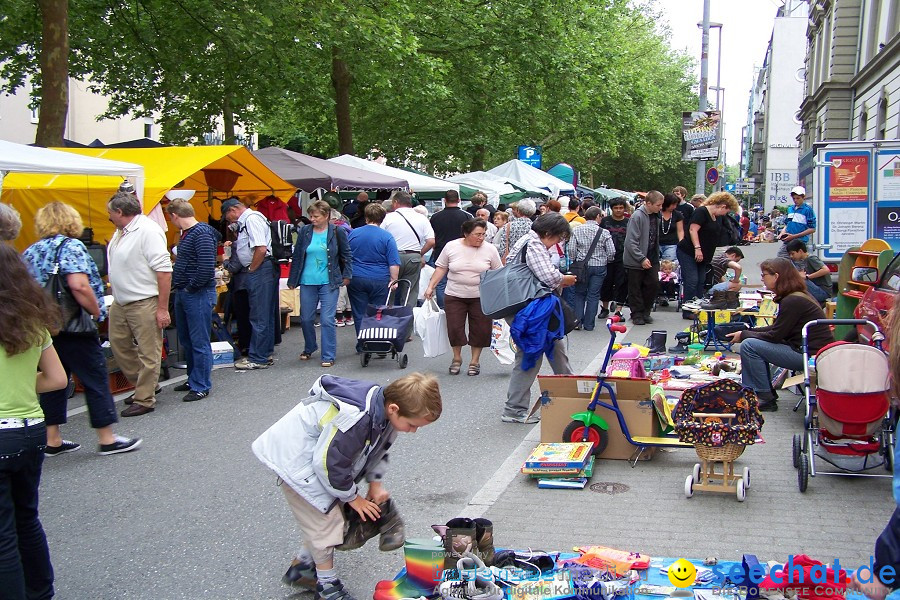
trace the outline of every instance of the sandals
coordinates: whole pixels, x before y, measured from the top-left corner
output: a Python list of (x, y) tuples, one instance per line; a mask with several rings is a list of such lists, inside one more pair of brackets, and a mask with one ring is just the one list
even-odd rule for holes
[(321, 362), (321, 367), (325, 368), (329, 368), (335, 365), (335, 361), (330, 361), (326, 360)]
[(305, 352), (305, 351), (300, 354), (299, 359), (300, 360), (302, 361), (306, 361), (310, 359), (312, 354), (311, 352)]
[(480, 364), (476, 363), (474, 364), (469, 364), (467, 372), (468, 377), (469, 376), (476, 376), (480, 374)]
[(448, 371), (452, 375), (459, 375), (461, 368), (461, 361), (452, 361)]

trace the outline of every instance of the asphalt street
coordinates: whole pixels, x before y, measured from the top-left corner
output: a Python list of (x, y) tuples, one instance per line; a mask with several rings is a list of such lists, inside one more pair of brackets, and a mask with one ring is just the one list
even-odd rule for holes
[[(806, 496), (798, 494), (789, 456), (789, 436), (803, 424), (785, 402), (763, 431), (767, 444), (749, 449), (742, 458), (755, 471), (753, 488), (742, 505), (729, 496), (709, 495), (686, 499), (680, 489), (696, 458), (691, 449), (663, 453), (633, 470), (621, 461), (603, 461), (593, 481), (625, 483), (628, 491), (614, 496), (586, 491), (544, 491), (516, 472), (526, 452), (537, 442), (539, 427), (500, 423), (509, 370), (485, 352), (480, 376), (448, 375), (449, 355), (425, 360), (418, 338), (405, 347), (411, 358), (406, 372), (389, 360), (375, 360), (363, 369), (353, 351), (353, 328), (340, 328), (337, 364), (326, 372), (385, 384), (412, 369), (434, 372), (440, 379), (445, 409), (440, 420), (415, 434), (401, 435), (392, 453), (386, 484), (404, 515), (408, 537), (429, 537), (431, 525), (462, 514), (482, 514), (494, 520), (498, 545), (564, 550), (578, 543), (597, 543), (663, 555), (716, 556), (733, 560), (742, 549), (838, 552), (863, 560), (893, 508), (889, 479), (815, 478)], [(301, 333), (293, 326), (276, 351), (276, 365), (266, 371), (238, 372), (228, 367), (214, 371), (212, 396), (187, 405), (170, 389), (184, 378), (167, 381), (155, 413), (121, 421), (116, 432), (145, 439), (140, 451), (107, 457), (97, 456), (94, 435), (76, 397), (63, 437), (84, 444), (80, 451), (46, 460), (41, 490), (41, 517), (48, 535), (60, 599), (312, 599), (279, 583), (299, 540), (295, 524), (273, 474), (252, 455), (250, 442), (305, 396), (310, 385), (324, 371), (316, 360), (300, 363)], [(374, 542), (359, 550), (337, 554), (336, 565), (348, 589), (360, 600), (370, 597), (376, 581), (392, 578), (403, 565), (402, 551), (381, 553)], [(575, 372), (593, 372), (608, 339), (604, 327), (591, 332), (576, 331), (568, 337), (569, 352)], [(629, 329), (627, 340), (642, 342), (652, 329), (667, 328), (670, 338), (685, 324), (672, 309), (661, 309), (655, 325)], [(747, 275), (758, 282), (758, 261), (775, 253), (774, 245), (749, 248)]]

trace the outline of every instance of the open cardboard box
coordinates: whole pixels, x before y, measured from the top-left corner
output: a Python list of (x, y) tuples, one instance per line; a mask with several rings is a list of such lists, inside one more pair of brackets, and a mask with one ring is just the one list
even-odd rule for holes
[[(541, 442), (563, 442), (562, 432), (572, 420), (571, 415), (586, 410), (597, 382), (596, 377), (585, 375), (550, 375), (538, 377), (541, 392), (550, 398), (549, 402), (541, 406)], [(650, 398), (650, 379), (628, 379), (608, 378), (607, 382), (614, 386), (618, 404), (631, 436), (655, 437), (660, 435), (659, 421)], [(597, 457), (603, 459), (629, 460), (638, 448), (629, 443), (623, 434), (616, 415), (608, 409), (599, 406), (596, 412), (609, 424), (609, 442), (607, 448)], [(649, 460), (658, 448), (650, 447), (642, 455), (640, 460)], [(611, 403), (609, 393), (605, 392), (600, 396), (603, 401)]]

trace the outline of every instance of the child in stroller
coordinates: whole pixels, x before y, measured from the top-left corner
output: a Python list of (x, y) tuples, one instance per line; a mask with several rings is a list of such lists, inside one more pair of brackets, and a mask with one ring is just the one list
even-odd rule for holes
[(677, 261), (667, 260), (662, 260), (660, 264), (659, 278), (660, 284), (656, 304), (663, 307), (668, 306), (670, 301), (677, 302), (679, 294), (679, 275), (677, 271), (678, 265)]

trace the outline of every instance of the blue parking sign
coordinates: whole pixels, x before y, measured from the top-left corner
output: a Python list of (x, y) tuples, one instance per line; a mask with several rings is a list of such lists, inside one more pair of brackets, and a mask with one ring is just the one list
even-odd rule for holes
[(536, 146), (520, 145), (518, 148), (518, 159), (527, 164), (536, 168), (540, 169), (542, 164), (542, 146)]
[(734, 183), (726, 183), (724, 187), (725, 191), (730, 192), (734, 192), (736, 188), (736, 184)]

